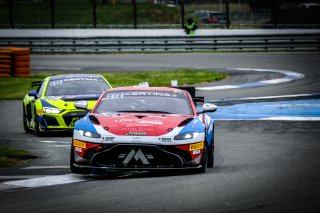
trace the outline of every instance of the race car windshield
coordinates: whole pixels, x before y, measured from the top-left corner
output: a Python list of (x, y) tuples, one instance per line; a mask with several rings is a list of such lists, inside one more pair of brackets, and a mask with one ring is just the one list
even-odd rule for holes
[(95, 110), (95, 113), (104, 114), (102, 113), (127, 112), (151, 113), (172, 114), (193, 114), (191, 106), (188, 98), (186, 94), (179, 91), (175, 92), (167, 91), (133, 91), (119, 91), (106, 93), (100, 102)]
[(105, 90), (109, 88), (108, 84), (106, 82), (99, 78), (69, 78), (65, 79), (55, 80), (50, 80), (48, 84), (46, 92), (46, 96), (56, 96), (73, 95), (77, 95), (98, 94), (102, 94)]

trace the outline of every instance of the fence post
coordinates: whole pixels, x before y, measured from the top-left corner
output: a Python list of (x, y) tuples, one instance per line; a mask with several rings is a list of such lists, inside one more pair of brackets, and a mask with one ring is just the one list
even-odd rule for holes
[(133, 25), (134, 29), (137, 29), (137, 13), (136, 0), (131, 0), (133, 9)]
[(276, 30), (278, 27), (278, 4), (277, 0), (273, 0), (272, 13), (272, 17), (273, 17), (272, 19), (274, 27)]
[(97, 23), (96, 8), (96, 0), (92, 0), (93, 15), (93, 27), (96, 28), (97, 27)]
[(9, 3), (9, 16), (10, 24), (10, 28), (13, 28), (14, 27), (13, 24), (14, 26), (13, 21), (13, 2), (12, 1), (14, 0), (9, 0), (8, 5)]
[(185, 20), (183, 19), (185, 19), (184, 14), (185, 13), (184, 10), (184, 0), (180, 0), (181, 12), (180, 10), (181, 14), (181, 28), (183, 29), (184, 28), (184, 24)]
[(50, 3), (51, 1), (51, 28), (55, 29), (55, 0), (51, 0)]
[(226, 0), (226, 26), (228, 30), (230, 26), (230, 17), (229, 4), (229, 0)]

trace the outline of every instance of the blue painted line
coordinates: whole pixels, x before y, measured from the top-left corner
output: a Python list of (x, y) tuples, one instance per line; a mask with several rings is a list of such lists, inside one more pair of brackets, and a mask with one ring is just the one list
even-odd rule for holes
[(307, 100), (286, 101), (270, 102), (265, 102), (253, 103), (239, 104), (228, 106), (219, 106), (217, 111), (215, 113), (211, 113), (210, 116), (217, 120), (278, 120), (282, 120), (280, 119), (287, 120), (299, 120), (299, 118), (305, 120), (320, 120), (320, 99), (311, 99)]

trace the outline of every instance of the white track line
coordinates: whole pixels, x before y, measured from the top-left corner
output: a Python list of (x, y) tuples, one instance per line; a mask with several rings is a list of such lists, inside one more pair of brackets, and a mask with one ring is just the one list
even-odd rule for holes
[(267, 69), (262, 69), (242, 68), (228, 68), (226, 69), (233, 70), (245, 71), (266, 72), (270, 72), (279, 73), (285, 75), (285, 76), (281, 78), (268, 80), (255, 82), (245, 83), (237, 85), (226, 85), (220, 86), (202, 87), (198, 87), (195, 89), (200, 90), (217, 90), (230, 89), (245, 88), (254, 87), (258, 87), (276, 84), (294, 81), (303, 78), (304, 76), (303, 74), (295, 72), (283, 70)]
[(1, 184), (12, 185), (10, 186), (28, 187), (32, 188), (37, 187), (49, 186), (65, 184), (71, 183), (82, 182), (87, 180), (81, 176), (79, 176), (72, 174), (67, 174), (65, 175), (58, 175), (35, 178), (32, 178), (24, 180), (10, 181), (4, 182)]
[(253, 97), (237, 98), (213, 100), (206, 100), (206, 102), (224, 102), (239, 101), (262, 100), (276, 99), (285, 98), (305, 98), (316, 97), (316, 96), (320, 97), (320, 93), (314, 93), (312, 94), (302, 94), (288, 95), (270, 96)]
[(260, 119), (259, 120), (279, 121), (320, 121), (320, 117), (269, 117)]
[(68, 169), (71, 167), (67, 166), (29, 166), (31, 167), (27, 167), (21, 168), (26, 170), (33, 169)]

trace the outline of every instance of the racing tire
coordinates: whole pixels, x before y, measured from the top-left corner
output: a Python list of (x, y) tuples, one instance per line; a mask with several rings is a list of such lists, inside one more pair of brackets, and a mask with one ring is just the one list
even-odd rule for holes
[(211, 140), (211, 143), (208, 150), (208, 155), (207, 168), (212, 168), (214, 165), (214, 134)]
[(72, 173), (77, 174), (83, 174), (81, 175), (89, 174), (91, 173), (91, 169), (78, 168), (74, 166), (75, 161), (74, 160), (74, 153), (73, 146), (71, 147), (70, 158), (70, 169)]
[(27, 123), (26, 112), (24, 106), (23, 107), (23, 123), (24, 131), (27, 133), (32, 133), (31, 129), (29, 128)]
[(207, 148), (207, 144), (206, 146), (205, 144), (204, 149), (202, 156), (201, 163), (201, 168), (199, 170), (200, 173), (204, 173), (206, 172), (207, 164), (208, 155)]
[(43, 136), (44, 134), (44, 133), (40, 131), (39, 123), (38, 122), (38, 117), (35, 109), (35, 119), (34, 117), (35, 123), (34, 134), (39, 137)]

